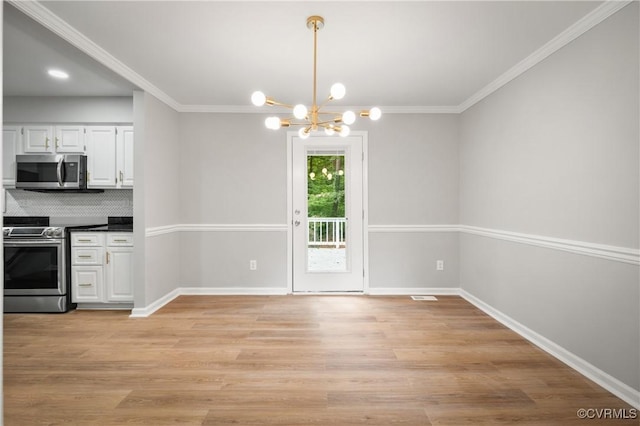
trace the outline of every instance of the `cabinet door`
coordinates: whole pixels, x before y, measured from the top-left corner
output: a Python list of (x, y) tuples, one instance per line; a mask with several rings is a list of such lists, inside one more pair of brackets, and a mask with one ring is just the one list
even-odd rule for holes
[(11, 188), (15, 187), (16, 161), (16, 155), (20, 140), (21, 126), (4, 126), (2, 140), (3, 148), (3, 173), (3, 187), (7, 188)]
[(133, 174), (134, 160), (134, 138), (133, 127), (129, 126), (122, 126), (117, 128), (117, 154), (118, 182), (120, 187), (127, 188), (132, 188), (134, 176)]
[(107, 302), (133, 302), (133, 249), (130, 247), (108, 247), (107, 250), (106, 280)]
[(76, 303), (91, 302), (103, 302), (103, 289), (104, 285), (103, 278), (104, 271), (102, 266), (72, 266), (72, 302)]
[(84, 131), (84, 126), (55, 126), (55, 148), (57, 153), (73, 153), (84, 154), (85, 150)]
[(23, 147), (24, 153), (52, 153), (54, 149), (54, 144), (52, 138), (53, 131), (51, 126), (23, 126)]
[(86, 134), (87, 156), (87, 167), (89, 174), (88, 183), (88, 187), (99, 188), (112, 188), (116, 187), (116, 142), (115, 127), (111, 126), (88, 126)]

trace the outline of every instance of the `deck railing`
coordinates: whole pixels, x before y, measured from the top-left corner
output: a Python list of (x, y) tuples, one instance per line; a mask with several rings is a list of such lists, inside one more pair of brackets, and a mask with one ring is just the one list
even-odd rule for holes
[(308, 218), (308, 224), (309, 228), (308, 237), (308, 247), (333, 247), (338, 248), (345, 247), (346, 223), (346, 218)]

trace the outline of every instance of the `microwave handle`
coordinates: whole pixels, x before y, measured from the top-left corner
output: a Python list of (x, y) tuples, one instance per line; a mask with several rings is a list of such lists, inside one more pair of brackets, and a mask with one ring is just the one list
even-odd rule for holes
[(63, 185), (63, 175), (62, 177), (63, 171), (63, 167), (64, 157), (61, 157), (57, 165), (57, 178), (59, 186), (62, 187)]

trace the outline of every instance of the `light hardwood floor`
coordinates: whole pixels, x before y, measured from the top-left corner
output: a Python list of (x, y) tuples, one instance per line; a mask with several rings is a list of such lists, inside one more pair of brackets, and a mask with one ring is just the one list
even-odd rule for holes
[(148, 318), (130, 319), (127, 312), (76, 311), (61, 315), (5, 314), (4, 319), (5, 426), (42, 424), (89, 425), (147, 424), (152, 425), (430, 425), (595, 425), (638, 424), (638, 420), (580, 420), (575, 413), (581, 408), (631, 409), (631, 407), (509, 330), (457, 296), (439, 297), (438, 301), (414, 301), (407, 297), (328, 296), (220, 296), (181, 296)]

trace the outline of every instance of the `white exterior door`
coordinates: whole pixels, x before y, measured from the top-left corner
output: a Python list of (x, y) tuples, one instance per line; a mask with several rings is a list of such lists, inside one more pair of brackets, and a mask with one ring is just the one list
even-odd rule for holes
[(343, 137), (313, 136), (305, 140), (293, 135), (288, 136), (291, 144), (292, 178), (291, 212), (292, 222), (292, 292), (364, 292), (364, 238), (363, 173), (365, 134)]

